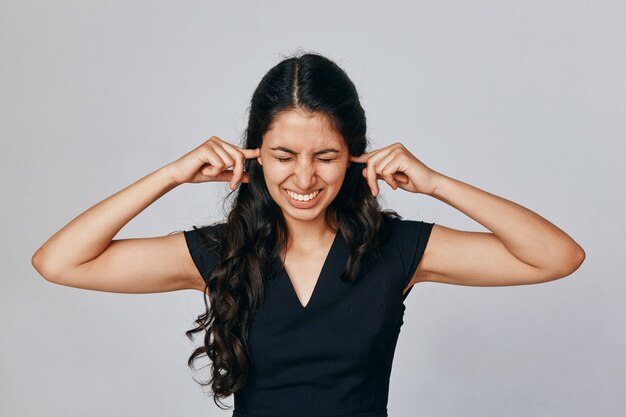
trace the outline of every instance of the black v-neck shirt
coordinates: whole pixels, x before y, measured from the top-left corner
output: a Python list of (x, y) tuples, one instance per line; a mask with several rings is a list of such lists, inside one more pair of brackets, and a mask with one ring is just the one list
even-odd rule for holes
[[(382, 247), (383, 257), (374, 262), (366, 262), (354, 283), (343, 282), (340, 277), (348, 259), (348, 247), (340, 231), (335, 237), (307, 305), (302, 305), (281, 262), (278, 274), (267, 282), (265, 300), (251, 321), (248, 337), (248, 346), (251, 362), (251, 370), (247, 384), (235, 394), (233, 417), (386, 417), (390, 375), (396, 345), (402, 324), (405, 308), (404, 302), (412, 288), (403, 296), (403, 290), (407, 286), (423, 255), (434, 223), (413, 220), (387, 219), (392, 231)], [(204, 278), (217, 261), (216, 254), (210, 252), (197, 229), (183, 232), (193, 261)], [(222, 223), (201, 228), (214, 234), (222, 232)]]
[(317, 290), (318, 286), (317, 284), (321, 282), (320, 278), (325, 275), (330, 263), (330, 256), (332, 255), (340, 237), (340, 231), (336, 232), (336, 233), (330, 248), (326, 256), (320, 273), (318, 277), (312, 293), (306, 305), (302, 305), (298, 297), (295, 289), (293, 285), (293, 282), (285, 268), (283, 263), (277, 262), (279, 265), (279, 275), (284, 278), (290, 283), (289, 287), (291, 288), (292, 292), (302, 309), (306, 308), (310, 305), (311, 301), (316, 295)]

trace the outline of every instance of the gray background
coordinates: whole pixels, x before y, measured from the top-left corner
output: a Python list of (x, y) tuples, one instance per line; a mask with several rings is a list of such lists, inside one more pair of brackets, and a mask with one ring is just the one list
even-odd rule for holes
[[(532, 209), (563, 229), (586, 249), (586, 261), (572, 276), (545, 284), (509, 287), (469, 287), (430, 283), (419, 284), (410, 294), (391, 379), (389, 416), (618, 416), (626, 412), (626, 326), (624, 266), (624, 158), (626, 58), (624, 52), (626, 11), (623, 1), (568, 1), (518, 2), (484, 1), (365, 3), (361, 1), (259, 2), (3, 1), (0, 17), (0, 130), (2, 141), (2, 274), (0, 293), (0, 416), (228, 416), (232, 411), (220, 411), (194, 381), (185, 363), (194, 346), (183, 334), (205, 307), (198, 291), (137, 295), (103, 293), (53, 285), (39, 276), (29, 262), (33, 253), (47, 238), (87, 208), (197, 146), (213, 135), (239, 144), (252, 91), (264, 73), (286, 55), (301, 49), (325, 54), (347, 70), (360, 92), (374, 148), (400, 141), (431, 168)], [(115, 238), (157, 236), (222, 218), (220, 200), (227, 194), (226, 184), (185, 184), (168, 193), (125, 226)], [(433, 198), (396, 190), (381, 182), (383, 206), (395, 209), (406, 218), (425, 220), (464, 230), (487, 230), (463, 213)]]

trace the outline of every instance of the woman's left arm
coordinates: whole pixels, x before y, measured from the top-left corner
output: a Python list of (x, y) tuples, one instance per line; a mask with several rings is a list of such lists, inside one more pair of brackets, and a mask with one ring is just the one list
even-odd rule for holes
[(434, 189), (429, 195), (458, 209), (488, 229), (492, 233), (460, 231), (435, 224), (420, 266), (412, 282), (431, 281), (477, 286), (496, 286), (533, 284), (549, 281), (570, 275), (579, 267), (585, 258), (585, 253), (582, 247), (563, 231), (536, 213), (514, 202), (437, 172)]
[(378, 195), (379, 191), (376, 180), (383, 179), (394, 189), (401, 188), (407, 191), (429, 195), (454, 207), (481, 224), (491, 232), (472, 232), (453, 229), (438, 224), (434, 225), (425, 251), (409, 285), (424, 281), (428, 281), (473, 286), (501, 286), (535, 284), (564, 277), (574, 272), (586, 257), (582, 247), (563, 231), (536, 213), (518, 204), (432, 170), (408, 151), (401, 143), (397, 142), (389, 146), (358, 156), (351, 156), (351, 162), (367, 163), (362, 173), (367, 179), (373, 194)]

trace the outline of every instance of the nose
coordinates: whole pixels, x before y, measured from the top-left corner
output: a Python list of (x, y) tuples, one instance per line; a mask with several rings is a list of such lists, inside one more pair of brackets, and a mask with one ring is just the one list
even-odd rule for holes
[(297, 162), (294, 169), (294, 184), (302, 191), (309, 191), (315, 184), (315, 163), (311, 161), (303, 159)]

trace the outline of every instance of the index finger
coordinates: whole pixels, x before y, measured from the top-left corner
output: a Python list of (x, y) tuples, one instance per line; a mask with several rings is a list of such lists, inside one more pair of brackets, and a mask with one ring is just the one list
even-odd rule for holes
[(251, 159), (260, 157), (261, 153), (261, 152), (260, 148), (249, 149), (247, 148), (239, 148), (239, 149), (243, 154), (245, 159)]
[(364, 153), (364, 154), (358, 156), (352, 155), (350, 155), (350, 161), (353, 162), (362, 163), (366, 163), (369, 157), (368, 153)]
[(379, 151), (380, 151), (380, 149), (376, 149), (368, 152), (366, 152), (358, 156), (354, 155), (350, 155), (350, 162), (366, 163), (369, 158)]

